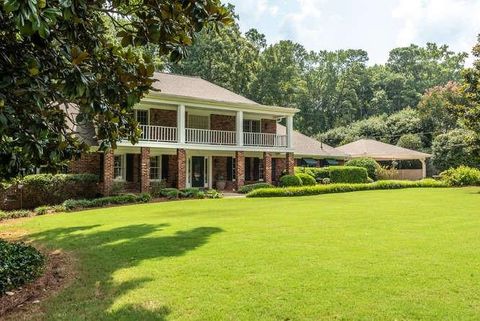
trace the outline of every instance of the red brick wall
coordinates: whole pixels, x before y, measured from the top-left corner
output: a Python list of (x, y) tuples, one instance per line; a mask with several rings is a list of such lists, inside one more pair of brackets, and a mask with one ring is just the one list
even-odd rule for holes
[(294, 158), (294, 154), (292, 153), (286, 153), (286, 170), (289, 175), (293, 175), (294, 173), (295, 162)]
[(160, 126), (173, 127), (177, 127), (177, 111), (175, 110), (152, 109), (151, 109), (150, 110), (150, 121), (151, 125)]
[(103, 173), (102, 192), (105, 195), (109, 195), (110, 193), (113, 182), (114, 176), (114, 155), (113, 150), (108, 150), (110, 151), (105, 152), (104, 156)]
[(141, 149), (140, 160), (140, 191), (143, 193), (148, 192), (150, 188), (150, 148), (146, 148), (142, 147)]
[(267, 119), (262, 119), (261, 122), (261, 129), (262, 133), (276, 133), (276, 122), (275, 120)]
[(235, 186), (237, 190), (244, 185), (245, 181), (245, 161), (244, 152), (240, 151), (236, 151), (235, 155), (236, 161), (236, 186)]
[(80, 159), (69, 162), (69, 172), (75, 174), (84, 173), (88, 173), (95, 174), (101, 176), (101, 153), (87, 153), (82, 155)]
[(182, 189), (186, 188), (186, 165), (187, 167), (186, 160), (186, 150), (184, 149), (177, 149), (177, 170), (178, 168), (177, 177), (177, 187), (178, 189)]
[(263, 157), (264, 182), (271, 184), (272, 182), (272, 161), (271, 154), (269, 153), (264, 152)]
[(235, 116), (222, 115), (212, 114), (210, 117), (210, 127), (212, 130), (216, 130), (235, 131), (236, 129), (236, 123)]

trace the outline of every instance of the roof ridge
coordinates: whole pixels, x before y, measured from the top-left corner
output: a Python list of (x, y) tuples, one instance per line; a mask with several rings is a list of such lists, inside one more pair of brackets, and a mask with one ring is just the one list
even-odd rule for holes
[(154, 74), (162, 74), (167, 75), (178, 76), (187, 78), (191, 78), (204, 80), (207, 81), (201, 77), (202, 76), (192, 75), (188, 75), (176, 73), (168, 72), (159, 71), (155, 71)]

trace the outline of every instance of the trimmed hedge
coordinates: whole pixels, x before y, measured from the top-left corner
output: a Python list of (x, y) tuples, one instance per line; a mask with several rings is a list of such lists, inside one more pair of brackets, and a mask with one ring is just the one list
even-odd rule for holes
[(366, 169), (362, 167), (348, 166), (332, 166), (328, 168), (330, 176), (331, 183), (368, 183), (368, 174)]
[(431, 179), (427, 179), (419, 181), (378, 181), (373, 183), (355, 184), (334, 184), (297, 187), (260, 189), (250, 192), (246, 197), (284, 197), (301, 196), (318, 195), (332, 193), (340, 193), (357, 191), (374, 190), (394, 189), (428, 187), (448, 187), (448, 184), (444, 182)]
[[(22, 207), (30, 209), (48, 204), (52, 205), (59, 204), (68, 199), (86, 199), (95, 197), (98, 193), (97, 184), (99, 179), (97, 175), (89, 174), (59, 174), (55, 175), (49, 174), (38, 174), (34, 175), (29, 175), (22, 178), (18, 178), (11, 181), (0, 186), (0, 200), (4, 200), (6, 195), (22, 195)], [(20, 203), (16, 201), (17, 205), (11, 209), (20, 208)], [(23, 186), (21, 192), (18, 188), (19, 184)], [(4, 207), (0, 202), (0, 208)]]
[(245, 185), (239, 188), (238, 192), (244, 194), (246, 194), (254, 190), (261, 188), (271, 188), (275, 187), (271, 184), (267, 183), (257, 183), (253, 184)]
[(331, 183), (364, 183), (368, 182), (368, 173), (366, 169), (362, 167), (350, 166), (332, 166), (328, 167), (316, 168), (311, 168), (297, 167), (295, 170), (297, 174), (303, 173), (308, 174), (314, 177), (317, 182), (323, 182), (324, 179), (329, 178)]
[(45, 262), (45, 256), (33, 247), (22, 243), (10, 243), (0, 239), (0, 295), (2, 295), (6, 292), (17, 288), (33, 281), (43, 273)]
[(479, 169), (463, 166), (456, 168), (452, 168), (441, 173), (440, 175), (441, 179), (447, 183), (452, 186), (476, 186), (480, 185), (480, 171)]
[(147, 203), (151, 200), (151, 196), (147, 192), (142, 194), (129, 194), (91, 199), (73, 200), (73, 199), (65, 201), (63, 204), (64, 208), (68, 211), (71, 211), (76, 209), (89, 208), (102, 207), (112, 205), (132, 204), (137, 203)]
[(312, 175), (305, 173), (299, 173), (295, 175), (297, 176), (301, 179), (303, 187), (304, 186), (312, 186), (316, 185), (316, 180)]
[(303, 183), (302, 182), (301, 178), (296, 175), (285, 175), (280, 178), (280, 186), (284, 187), (295, 186), (302, 186)]
[(369, 177), (374, 180), (378, 180), (378, 171), (379, 171), (381, 167), (379, 163), (373, 159), (371, 158), (364, 157), (362, 158), (358, 158), (352, 159), (346, 162), (344, 166), (349, 166), (362, 167), (366, 169)]

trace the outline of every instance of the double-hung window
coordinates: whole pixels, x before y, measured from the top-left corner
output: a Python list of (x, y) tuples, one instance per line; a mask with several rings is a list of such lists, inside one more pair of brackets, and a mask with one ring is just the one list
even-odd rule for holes
[(246, 132), (260, 133), (261, 131), (261, 127), (260, 120), (251, 120), (245, 119), (243, 122), (243, 131)]
[(155, 156), (150, 158), (150, 180), (160, 180), (162, 177), (162, 157), (160, 156)]
[(115, 156), (114, 157), (114, 179), (117, 180), (125, 180), (125, 159), (124, 155), (117, 155)]
[(148, 110), (136, 110), (135, 113), (136, 118), (137, 122), (141, 125), (148, 125)]

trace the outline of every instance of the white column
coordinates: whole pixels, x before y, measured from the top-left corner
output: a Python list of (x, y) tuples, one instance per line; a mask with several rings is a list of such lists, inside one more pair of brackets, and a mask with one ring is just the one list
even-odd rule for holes
[(186, 126), (185, 109), (185, 105), (178, 105), (177, 110), (177, 135), (178, 143), (184, 144), (185, 142), (185, 130)]
[(286, 120), (286, 124), (287, 142), (287, 147), (289, 148), (293, 148), (293, 116), (289, 115), (291, 116), (287, 116)]
[(236, 132), (237, 146), (242, 146), (244, 145), (243, 122), (243, 111), (237, 111), (236, 118)]
[(422, 177), (425, 178), (427, 177), (427, 175), (426, 160), (424, 159), (420, 159), (420, 160), (422, 164)]

